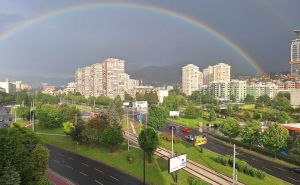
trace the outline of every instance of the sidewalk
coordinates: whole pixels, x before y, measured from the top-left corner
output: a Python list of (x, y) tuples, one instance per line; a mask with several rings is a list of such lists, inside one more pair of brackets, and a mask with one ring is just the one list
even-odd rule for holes
[(70, 182), (70, 181), (59, 175), (50, 169), (48, 169), (45, 174), (46, 177), (52, 184), (57, 185), (74, 185), (74, 184)]

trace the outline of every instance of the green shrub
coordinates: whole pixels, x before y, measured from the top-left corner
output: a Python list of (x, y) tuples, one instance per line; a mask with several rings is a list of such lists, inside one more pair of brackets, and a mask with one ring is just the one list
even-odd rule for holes
[[(167, 132), (162, 132), (161, 134), (161, 138), (164, 140), (171, 142), (172, 138), (172, 137), (171, 133)], [(177, 136), (173, 135), (173, 139), (174, 143), (178, 143), (182, 140)]]

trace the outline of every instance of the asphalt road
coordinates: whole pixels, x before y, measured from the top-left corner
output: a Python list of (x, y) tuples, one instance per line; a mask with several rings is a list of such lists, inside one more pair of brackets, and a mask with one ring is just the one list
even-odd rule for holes
[(81, 156), (58, 148), (51, 145), (46, 145), (50, 152), (49, 164), (49, 168), (61, 175), (67, 178), (76, 184), (83, 185), (140, 185), (144, 183), (136, 178), (118, 170), (114, 168), (99, 162)]
[[(286, 167), (278, 164), (246, 153), (241, 151), (237, 150), (238, 155), (236, 157), (240, 159), (246, 161), (251, 165), (259, 169), (264, 171), (269, 174), (284, 180), (293, 184), (298, 184), (300, 185), (300, 174), (299, 174), (292, 172)], [(208, 140), (207, 144), (202, 147), (223, 155), (229, 154), (233, 155), (233, 148), (223, 144), (223, 143), (217, 141), (209, 136), (208, 135)], [(177, 126), (179, 127), (174, 133), (175, 135), (180, 137), (184, 139), (184, 136), (190, 134), (185, 134), (180, 130), (184, 127), (179, 125)], [(168, 126), (160, 130), (160, 131), (164, 131), (171, 132), (171, 129), (169, 129), (169, 125), (176, 125), (173, 123), (168, 123)], [(192, 129), (191, 135), (198, 135), (203, 134), (198, 131), (199, 130), (193, 129)]]

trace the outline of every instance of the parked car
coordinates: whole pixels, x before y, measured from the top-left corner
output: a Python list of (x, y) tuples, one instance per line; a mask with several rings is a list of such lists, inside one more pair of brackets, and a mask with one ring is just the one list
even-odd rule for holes
[(193, 142), (194, 140), (194, 136), (192, 135), (189, 135), (185, 136), (185, 139), (188, 141)]
[(293, 172), (300, 174), (300, 168), (291, 168), (290, 171)]
[(191, 131), (191, 129), (186, 127), (182, 129), (182, 132), (186, 134), (190, 133)]

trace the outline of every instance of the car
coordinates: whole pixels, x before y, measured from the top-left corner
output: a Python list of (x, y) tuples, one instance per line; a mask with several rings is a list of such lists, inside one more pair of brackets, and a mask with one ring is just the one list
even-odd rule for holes
[(194, 136), (192, 135), (189, 135), (185, 136), (185, 139), (188, 141), (193, 142), (194, 140)]
[(290, 171), (293, 172), (300, 174), (300, 168), (291, 168)]
[(182, 132), (186, 134), (190, 133), (191, 131), (191, 129), (186, 127), (182, 129)]
[(174, 129), (172, 130), (176, 130), (180, 129), (180, 127), (175, 125), (169, 125), (169, 129), (171, 130)]

